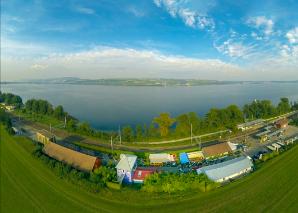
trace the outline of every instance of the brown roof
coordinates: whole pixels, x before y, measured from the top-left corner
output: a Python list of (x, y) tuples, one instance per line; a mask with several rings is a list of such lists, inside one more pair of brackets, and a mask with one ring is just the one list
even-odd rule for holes
[(226, 143), (221, 143), (209, 146), (202, 148), (202, 150), (204, 154), (205, 157), (210, 157), (220, 155), (225, 153), (230, 152), (232, 151), (229, 145), (225, 142)]
[(92, 171), (93, 168), (97, 158), (93, 156), (87, 155), (80, 152), (75, 151), (62, 146), (54, 143), (50, 142), (44, 145), (43, 152), (49, 156), (59, 161), (65, 162), (66, 163), (80, 170), (87, 171)]
[(281, 119), (277, 121), (276, 122), (277, 125), (282, 125), (280, 126), (287, 124), (288, 124), (288, 119), (286, 118), (282, 118), (284, 119)]

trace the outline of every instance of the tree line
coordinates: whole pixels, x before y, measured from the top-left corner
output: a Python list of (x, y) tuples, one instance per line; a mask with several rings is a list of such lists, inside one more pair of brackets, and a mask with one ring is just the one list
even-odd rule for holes
[(13, 105), (17, 108), (21, 108), (23, 106), (23, 102), (21, 97), (17, 95), (15, 95), (11, 93), (4, 93), (0, 92), (0, 103), (4, 103), (8, 105)]
[[(126, 125), (121, 128), (121, 132), (122, 140), (127, 142), (136, 141), (146, 141), (164, 138), (188, 137), (191, 133), (194, 135), (198, 135), (216, 131), (229, 129), (233, 131), (237, 131), (237, 124), (250, 120), (275, 116), (289, 112), (292, 110), (298, 110), (298, 102), (290, 103), (288, 98), (283, 97), (275, 107), (270, 100), (256, 100), (244, 105), (242, 109), (235, 105), (230, 105), (225, 108), (211, 108), (205, 115), (200, 117), (197, 113), (194, 112), (184, 113), (173, 118), (169, 113), (165, 112), (161, 113), (151, 121), (149, 125), (145, 124), (139, 124), (133, 127), (130, 125)], [(119, 134), (114, 131), (109, 132), (97, 130), (91, 127), (89, 123), (85, 122), (79, 122), (77, 119), (65, 112), (63, 106), (59, 105), (55, 107), (46, 100), (36, 99), (27, 100), (25, 104), (22, 103), (21, 97), (10, 93), (0, 93), (0, 101), (9, 104), (13, 104), (21, 107), (22, 112), (29, 114), (46, 115), (57, 119), (63, 121), (66, 119), (66, 129), (70, 131), (89, 136), (100, 138), (105, 140), (110, 139), (111, 136), (115, 137)]]
[(162, 138), (177, 137), (185, 137), (190, 136), (191, 131), (193, 135), (198, 135), (220, 130), (229, 129), (233, 131), (237, 131), (237, 124), (247, 121), (262, 118), (267, 118), (283, 114), (291, 111), (292, 110), (298, 110), (298, 102), (290, 103), (289, 98), (281, 98), (278, 104), (275, 107), (270, 100), (256, 100), (248, 104), (245, 104), (242, 109), (235, 105), (229, 105), (228, 107), (220, 109), (218, 108), (211, 108), (205, 116), (201, 117), (194, 112), (184, 113), (174, 118), (168, 113), (162, 113), (153, 119), (149, 127), (145, 125), (138, 125), (134, 128), (128, 125), (124, 126), (122, 129), (122, 136), (124, 141), (136, 141)]
[(12, 124), (11, 120), (9, 116), (5, 111), (4, 109), (0, 108), (0, 125), (3, 125), (8, 132), (9, 134), (13, 134), (14, 133), (12, 129)]

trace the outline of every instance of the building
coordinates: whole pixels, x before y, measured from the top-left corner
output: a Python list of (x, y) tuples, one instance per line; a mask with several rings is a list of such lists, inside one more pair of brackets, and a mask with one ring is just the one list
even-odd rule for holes
[(129, 154), (121, 154), (120, 156), (120, 160), (116, 166), (117, 172), (117, 177), (119, 182), (121, 183), (123, 182), (128, 183), (132, 183), (132, 177), (137, 166), (137, 156)]
[(36, 132), (36, 141), (38, 141), (40, 143), (44, 144), (44, 145), (50, 142), (56, 142), (56, 140), (55, 135), (48, 131), (44, 130), (39, 130), (41, 131)]
[(168, 163), (175, 162), (176, 156), (171, 154), (165, 153), (158, 153), (154, 154), (150, 154), (149, 157), (150, 165), (155, 166), (161, 166), (166, 163)]
[(271, 130), (267, 129), (267, 130), (257, 133), (259, 134), (254, 135), (259, 139), (261, 143), (266, 142), (268, 139), (268, 134), (272, 133), (271, 132)]
[(281, 120), (276, 121), (275, 126), (280, 129), (285, 128), (289, 127), (288, 126), (288, 119), (286, 118), (282, 118), (284, 119), (279, 119)]
[(264, 124), (264, 120), (262, 119), (258, 119), (253, 121), (243, 123), (238, 125), (237, 126), (238, 129), (243, 131), (256, 128)]
[(12, 105), (5, 105), (5, 107), (6, 111), (10, 112), (14, 111), (16, 107)]
[(224, 143), (220, 143), (213, 145), (205, 147), (202, 148), (202, 153), (203, 151), (204, 156), (206, 159), (211, 158), (217, 157), (221, 156), (226, 155), (232, 152), (232, 150), (228, 143), (226, 142)]
[(205, 174), (209, 177), (208, 178), (216, 182), (224, 182), (238, 177), (249, 172), (253, 170), (253, 164), (250, 158), (249, 157), (241, 156), (243, 157), (236, 158), (231, 160), (216, 164), (204, 167), (197, 169), (197, 173), (200, 174)]
[(43, 152), (49, 156), (57, 160), (65, 163), (73, 167), (82, 171), (89, 172), (101, 166), (101, 161), (99, 158), (92, 156), (79, 152), (73, 150), (60, 145), (52, 142), (48, 142), (44, 145), (43, 150)]
[(132, 177), (134, 183), (143, 183), (146, 178), (150, 175), (156, 172), (156, 170), (147, 168), (148, 169), (144, 169), (138, 168), (134, 171), (133, 177), (133, 179)]
[(192, 162), (199, 162), (203, 160), (204, 158), (203, 152), (201, 151), (194, 151), (196, 152), (191, 152), (187, 153), (188, 159)]
[(17, 128), (18, 127), (12, 127), (13, 131), (14, 131), (15, 135), (22, 135), (23, 134), (22, 130)]

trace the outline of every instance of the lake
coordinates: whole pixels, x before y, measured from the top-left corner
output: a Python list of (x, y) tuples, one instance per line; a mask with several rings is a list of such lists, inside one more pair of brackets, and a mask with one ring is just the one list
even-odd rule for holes
[(35, 98), (46, 99), (54, 105), (63, 105), (66, 111), (75, 117), (83, 121), (87, 121), (95, 128), (108, 130), (113, 129), (117, 129), (119, 125), (131, 124), (131, 125), (148, 123), (161, 112), (169, 112), (173, 116), (183, 113), (193, 111), (202, 116), (212, 107), (224, 107), (230, 104), (236, 104), (241, 106), (256, 99), (270, 99), (275, 104), (278, 102), (280, 97), (287, 97), (293, 101), (298, 101), (298, 83), (281, 83), (268, 82), (264, 83), (244, 83), (224, 85), (211, 85), (188, 87), (153, 87), (113, 86), (91, 85), (73, 85), (51, 84), (2, 84), (0, 89), (4, 92), (10, 92), (20, 95), (25, 101), (31, 98)]

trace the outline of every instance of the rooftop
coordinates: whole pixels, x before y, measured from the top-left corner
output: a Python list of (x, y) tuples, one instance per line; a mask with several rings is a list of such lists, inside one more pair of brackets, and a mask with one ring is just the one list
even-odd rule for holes
[(78, 169), (85, 171), (92, 171), (95, 164), (97, 158), (93, 156), (87, 155), (67, 148), (52, 142), (46, 143), (43, 149), (43, 152), (56, 160), (64, 162)]
[(120, 156), (120, 160), (116, 166), (117, 169), (119, 169), (127, 171), (132, 171), (135, 165), (137, 158), (137, 156), (129, 154), (121, 154)]
[(135, 171), (132, 179), (135, 181), (144, 181), (145, 178), (150, 175), (154, 173), (156, 171), (152, 169), (136, 169)]
[(251, 161), (248, 157), (242, 156), (243, 157), (236, 158), (231, 160), (216, 164), (204, 167), (197, 169), (197, 173), (199, 174), (201, 173), (205, 173), (210, 179), (215, 181), (231, 176), (240, 172), (245, 169), (251, 168), (253, 165)]
[(232, 151), (228, 143), (224, 142), (226, 143), (221, 143), (205, 147), (202, 148), (202, 150), (204, 154), (205, 157), (210, 157), (220, 155), (225, 153), (230, 152)]

